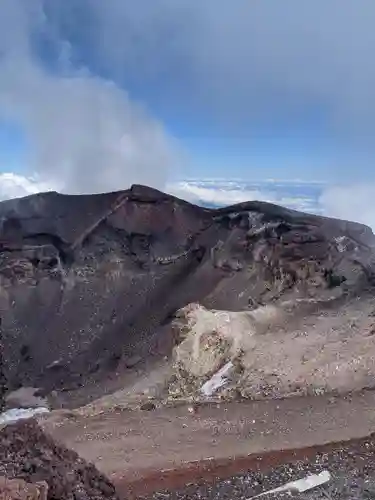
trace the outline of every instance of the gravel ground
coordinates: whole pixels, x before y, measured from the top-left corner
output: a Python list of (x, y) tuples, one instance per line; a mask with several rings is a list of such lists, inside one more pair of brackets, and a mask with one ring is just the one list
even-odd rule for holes
[[(375, 499), (375, 436), (370, 439), (361, 441), (353, 445), (341, 447), (328, 453), (317, 453), (313, 459), (286, 464), (267, 471), (256, 471), (223, 480), (218, 480), (211, 484), (191, 484), (176, 492), (161, 491), (148, 496), (137, 496), (143, 500), (191, 500), (195, 499), (216, 500), (241, 500), (248, 499), (255, 495), (280, 486), (288, 482), (325, 470), (329, 470), (332, 476), (331, 481), (325, 485), (301, 494), (293, 495), (293, 498), (304, 500), (333, 499), (350, 500)], [(278, 499), (291, 497), (288, 493), (280, 493), (261, 497), (265, 500), (269, 498)]]

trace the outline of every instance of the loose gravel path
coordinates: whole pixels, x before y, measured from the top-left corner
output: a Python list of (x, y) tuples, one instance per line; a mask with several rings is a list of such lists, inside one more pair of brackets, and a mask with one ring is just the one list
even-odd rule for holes
[[(200, 407), (196, 414), (189, 414), (187, 407), (163, 408), (152, 411), (114, 411), (89, 417), (72, 415), (68, 418), (55, 414), (44, 418), (44, 426), (58, 438), (111, 477), (125, 497), (139, 498), (155, 491), (180, 490), (188, 483), (197, 484), (201, 479), (216, 483), (210, 491), (195, 489), (196, 493), (182, 491), (180, 496), (160, 495), (149, 498), (227, 498), (225, 491), (233, 498), (246, 498), (266, 485), (279, 486), (291, 478), (296, 479), (304, 469), (312, 472), (310, 461), (305, 467), (301, 461), (300, 469), (291, 467), (290, 476), (277, 472), (275, 481), (262, 480), (257, 486), (247, 471), (262, 467), (276, 467), (289, 461), (293, 462), (305, 456), (307, 447), (312, 447), (312, 455), (318, 451), (318, 446), (366, 437), (375, 431), (375, 391), (366, 391), (344, 397), (317, 397), (242, 403), (213, 404)], [(255, 457), (270, 452), (259, 461)], [(238, 496), (228, 492), (238, 488)], [(279, 453), (280, 450), (291, 450), (289, 454)], [(300, 457), (294, 450), (302, 450)]]

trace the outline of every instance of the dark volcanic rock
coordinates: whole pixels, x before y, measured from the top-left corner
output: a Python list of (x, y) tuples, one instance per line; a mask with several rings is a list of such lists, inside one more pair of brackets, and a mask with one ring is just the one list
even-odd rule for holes
[(0, 475), (12, 479), (20, 479), (30, 483), (39, 483), (45, 481), (48, 485), (48, 499), (74, 500), (78, 499), (87, 500), (118, 499), (114, 488), (107, 478), (100, 473), (93, 465), (87, 463), (74, 452), (57, 443), (41, 429), (35, 421), (30, 420), (8, 425), (0, 431)]
[(68, 196), (55, 193), (45, 193), (0, 203), (0, 308), (3, 319), (5, 373), (10, 390), (22, 386), (43, 387), (47, 392), (54, 389), (73, 390), (90, 383), (96, 387), (96, 397), (101, 396), (103, 377), (131, 370), (125, 360), (163, 356), (170, 350), (173, 340), (166, 326), (177, 310), (191, 302), (199, 302), (208, 307), (233, 310), (249, 309), (284, 298), (313, 297), (322, 298), (360, 292), (372, 285), (373, 275), (372, 252), (374, 237), (370, 229), (363, 225), (304, 214), (262, 202), (251, 202), (216, 210), (200, 208), (149, 188), (134, 185), (130, 190), (100, 195)]
[(7, 391), (7, 380), (5, 374), (5, 366), (4, 352), (2, 335), (1, 324), (1, 319), (0, 322), (0, 412), (3, 410), (5, 401), (4, 398)]

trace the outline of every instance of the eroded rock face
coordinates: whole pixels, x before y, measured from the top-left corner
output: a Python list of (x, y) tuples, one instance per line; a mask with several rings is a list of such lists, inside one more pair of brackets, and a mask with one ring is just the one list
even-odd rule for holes
[[(43, 491), (41, 483), (48, 485), (47, 499), (75, 500), (78, 498), (88, 500), (118, 499), (113, 486), (107, 478), (92, 465), (87, 463), (74, 452), (57, 443), (39, 427), (35, 420), (27, 420), (8, 425), (0, 430), (0, 475), (9, 479), (18, 479), (12, 484), (15, 488), (17, 484), (26, 488), (26, 484), (18, 481), (23, 481), (34, 484), (36, 486), (27, 486), (30, 492)], [(38, 496), (21, 496), (16, 498), (34, 500)]]
[(202, 390), (203, 384), (230, 363), (227, 380), (214, 391), (213, 397), (257, 399), (318, 394), (326, 392), (344, 393), (374, 387), (375, 373), (375, 303), (371, 296), (365, 296), (359, 301), (357, 297), (321, 302), (311, 299), (301, 299), (293, 301), (279, 301), (277, 305), (260, 306), (252, 311), (239, 311), (209, 310), (196, 304), (192, 304), (180, 310), (172, 326), (180, 331), (180, 342), (174, 349), (174, 363), (175, 375), (169, 385), (169, 396), (173, 398), (190, 397), (205, 399)]
[(212, 310), (250, 311), (260, 306), (306, 297), (324, 301), (352, 294), (360, 295), (373, 286), (373, 253), (374, 237), (370, 229), (363, 225), (303, 214), (262, 202), (251, 202), (217, 210), (200, 208), (149, 188), (134, 185), (129, 191), (89, 196), (66, 196), (55, 193), (46, 193), (0, 203), (0, 313), (3, 319), (4, 372), (10, 391), (22, 386), (43, 388), (45, 394), (55, 389), (80, 393), (82, 403), (109, 390), (108, 376), (122, 381), (132, 370), (125, 361), (131, 359), (149, 360), (170, 353), (173, 341), (169, 323), (176, 311), (194, 301)]

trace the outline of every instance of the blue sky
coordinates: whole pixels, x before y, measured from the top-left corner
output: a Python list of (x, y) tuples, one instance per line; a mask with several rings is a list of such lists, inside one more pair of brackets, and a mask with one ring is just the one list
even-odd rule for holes
[(253, 179), (275, 178), (329, 181), (333, 184), (374, 181), (375, 87), (375, 66), (371, 63), (375, 47), (375, 3), (371, 0), (356, 3), (351, 0), (254, 0), (207, 0), (203, 3), (189, 0), (54, 0), (1, 0), (0, 8), (0, 170), (25, 175), (35, 175), (68, 191), (94, 191), (125, 187), (134, 181), (163, 187), (169, 180), (192, 176)]
[[(307, 116), (303, 119), (295, 120), (286, 120), (281, 124), (258, 125), (254, 132), (234, 127), (228, 130), (217, 126), (214, 121), (198, 110), (193, 116), (173, 116), (167, 110), (159, 109), (157, 115), (171, 135), (177, 138), (189, 158), (187, 166), (177, 172), (176, 178), (181, 176), (224, 177), (228, 178), (261, 179), (272, 177), (289, 179), (300, 178), (307, 180), (336, 180), (340, 174), (337, 160), (344, 150), (345, 145), (328, 137), (324, 132), (324, 125), (318, 124)], [(2, 120), (0, 124), (0, 164), (3, 169), (15, 168), (20, 172), (28, 171), (27, 153), (30, 148), (22, 127), (12, 121)], [(145, 93), (141, 99), (152, 111), (159, 106), (153, 102), (153, 96)], [(364, 174), (368, 165), (363, 165)]]

